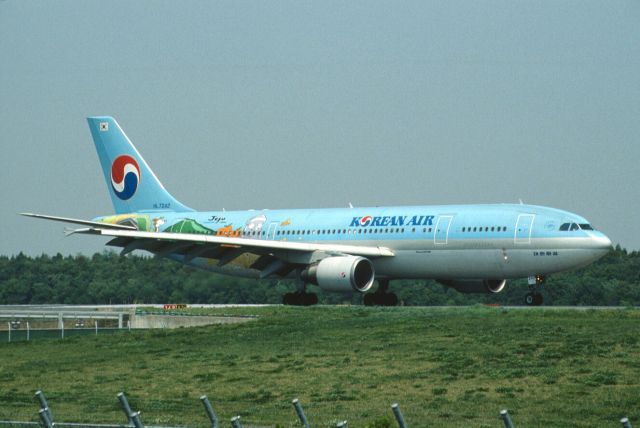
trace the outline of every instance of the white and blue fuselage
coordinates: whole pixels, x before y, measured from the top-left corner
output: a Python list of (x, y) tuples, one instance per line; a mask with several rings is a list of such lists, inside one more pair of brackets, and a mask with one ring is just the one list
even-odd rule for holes
[[(583, 217), (564, 211), (546, 207), (518, 204), (497, 204), (493, 205), (461, 205), (279, 210), (167, 213), (162, 213), (167, 225), (179, 224), (182, 220), (193, 220), (222, 236), (275, 241), (303, 242), (389, 248), (396, 256), (372, 259), (377, 278), (400, 279), (507, 279), (549, 274), (582, 266), (600, 258), (611, 249), (611, 242), (604, 234), (594, 229)], [(207, 259), (195, 258), (188, 263), (219, 272), (258, 278), (261, 271), (248, 268), (250, 260), (243, 259), (220, 266)]]

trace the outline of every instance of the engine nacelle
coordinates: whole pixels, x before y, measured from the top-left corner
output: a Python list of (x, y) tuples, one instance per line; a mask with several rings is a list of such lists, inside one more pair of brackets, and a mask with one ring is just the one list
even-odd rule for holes
[(375, 277), (374, 267), (371, 261), (363, 257), (353, 256), (333, 256), (321, 260), (317, 263), (310, 266), (302, 272), (302, 279), (316, 285), (327, 291), (339, 291), (343, 292), (350, 291), (366, 292), (372, 287)]
[(504, 288), (506, 284), (506, 280), (498, 280), (488, 279), (486, 280), (439, 280), (437, 281), (444, 285), (453, 288), (458, 292), (470, 294), (472, 293), (487, 294), (491, 294), (501, 292)]

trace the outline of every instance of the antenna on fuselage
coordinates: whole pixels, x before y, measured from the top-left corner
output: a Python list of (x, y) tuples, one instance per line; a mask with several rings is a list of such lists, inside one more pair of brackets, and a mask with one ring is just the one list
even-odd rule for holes
[(519, 199), (519, 203), (520, 205), (524, 205), (523, 200), (521, 199)]
[(349, 205), (349, 208), (354, 208), (354, 207), (350, 201), (348, 205)]

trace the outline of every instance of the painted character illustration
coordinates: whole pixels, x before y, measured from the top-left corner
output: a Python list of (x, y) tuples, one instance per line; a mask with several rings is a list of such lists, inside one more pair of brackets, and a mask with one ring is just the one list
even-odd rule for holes
[(266, 221), (266, 216), (262, 214), (251, 218), (246, 222), (242, 233), (246, 236), (256, 236), (260, 234), (262, 230), (263, 226)]
[(152, 220), (154, 232), (159, 232), (159, 228), (166, 223), (166, 221), (164, 217), (160, 217), (158, 218), (153, 218)]

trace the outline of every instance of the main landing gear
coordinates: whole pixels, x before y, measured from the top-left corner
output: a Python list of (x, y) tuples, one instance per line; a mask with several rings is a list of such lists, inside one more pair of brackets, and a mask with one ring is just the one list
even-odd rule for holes
[(310, 306), (318, 304), (318, 298), (317, 294), (297, 291), (299, 292), (287, 293), (283, 295), (282, 302), (284, 305), (303, 306)]
[(298, 284), (298, 289), (296, 292), (283, 294), (282, 301), (283, 305), (304, 306), (310, 306), (318, 304), (318, 298), (317, 294), (311, 293), (306, 293), (306, 286), (307, 284), (300, 280)]
[(530, 292), (525, 295), (525, 304), (529, 306), (538, 306), (542, 305), (543, 301), (543, 297), (541, 293), (546, 279), (544, 275), (536, 275), (528, 277), (528, 283)]
[(389, 285), (389, 279), (379, 279), (378, 282), (378, 289), (373, 293), (365, 294), (363, 299), (365, 306), (396, 306), (398, 303), (398, 298), (396, 294), (387, 292)]

